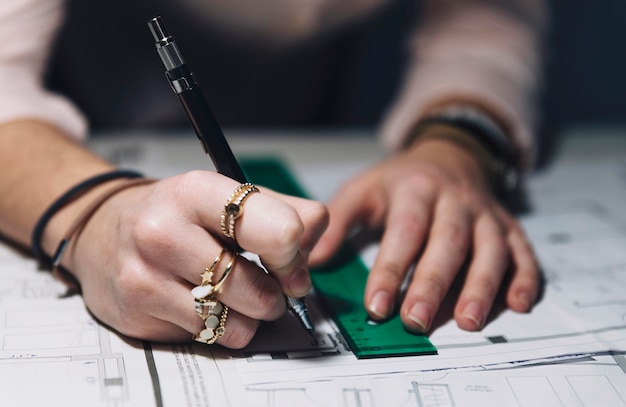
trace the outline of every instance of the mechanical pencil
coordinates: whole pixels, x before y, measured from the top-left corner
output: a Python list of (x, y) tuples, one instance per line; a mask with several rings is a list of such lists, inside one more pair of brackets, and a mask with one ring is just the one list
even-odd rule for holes
[[(209, 154), (218, 172), (243, 184), (248, 182), (232, 151), (199, 86), (195, 79), (193, 74), (183, 58), (173, 38), (166, 29), (160, 17), (155, 17), (148, 21), (149, 28), (154, 38), (157, 51), (166, 69), (166, 76), (172, 89), (178, 97), (206, 153)], [(302, 324), (309, 332), (313, 332), (314, 328), (309, 316), (304, 298), (297, 298), (287, 297), (287, 302), (290, 309), (298, 318)]]

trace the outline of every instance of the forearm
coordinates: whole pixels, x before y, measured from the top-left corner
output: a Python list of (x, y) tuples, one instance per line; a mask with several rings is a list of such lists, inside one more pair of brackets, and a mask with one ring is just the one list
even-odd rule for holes
[(536, 130), (538, 94), (541, 88), (542, 66), (542, 44), (547, 16), (541, 2), (512, 0), (493, 2), (475, 0), (469, 1), (427, 2), (424, 12), (424, 21), (411, 44), (412, 60), (406, 75), (403, 91), (387, 118), (382, 129), (383, 137), (388, 146), (398, 148), (409, 135), (414, 125), (434, 108), (447, 104), (472, 104), (491, 114), (496, 121), (503, 124), (508, 131), (525, 167), (531, 166), (533, 153), (533, 137)]
[[(111, 165), (77, 143), (70, 140), (54, 127), (42, 122), (25, 120), (16, 121), (0, 126), (0, 194), (3, 198), (0, 202), (0, 233), (9, 239), (26, 246), (30, 246), (30, 235), (39, 217), (52, 202), (75, 184), (93, 175), (111, 170)], [(89, 200), (81, 198), (67, 205), (52, 218), (43, 235), (43, 248), (49, 254), (53, 251), (62, 235)], [(96, 188), (88, 193), (96, 193)]]

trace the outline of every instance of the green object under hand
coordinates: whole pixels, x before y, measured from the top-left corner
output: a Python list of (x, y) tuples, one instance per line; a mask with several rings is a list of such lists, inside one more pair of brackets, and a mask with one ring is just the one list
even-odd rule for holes
[[(368, 270), (359, 257), (350, 247), (344, 246), (331, 262), (322, 267), (311, 269), (311, 275), (313, 284), (357, 359), (395, 356), (437, 354), (436, 349), (425, 335), (411, 334), (405, 330), (398, 315), (384, 322), (376, 323), (371, 322), (363, 305), (363, 296), (368, 274)], [(283, 162), (277, 158), (268, 157), (266, 158), (247, 158), (240, 161), (241, 165), (249, 180), (259, 186), (264, 186), (279, 192), (308, 199), (308, 196), (296, 181)]]

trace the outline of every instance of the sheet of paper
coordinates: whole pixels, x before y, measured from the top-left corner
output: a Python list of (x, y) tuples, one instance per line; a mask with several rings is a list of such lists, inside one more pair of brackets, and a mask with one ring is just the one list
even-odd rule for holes
[(51, 400), (61, 400), (68, 406), (154, 405), (155, 399), (142, 343), (118, 336), (94, 321), (86, 310), (80, 297), (76, 296), (62, 298), (66, 290), (46, 272), (37, 271), (34, 261), (7, 247), (0, 245), (0, 359), (0, 406), (32, 406), (51, 405)]
[[(574, 143), (555, 167), (531, 181), (534, 212), (521, 220), (534, 245), (547, 281), (540, 304), (528, 315), (497, 308), (484, 330), (475, 334), (459, 330), (451, 319), (448, 303), (431, 337), (440, 354), (432, 356), (355, 360), (331, 320), (312, 301), (311, 312), (318, 331), (312, 340), (289, 314), (277, 322), (264, 325), (254, 342), (245, 350), (233, 351), (198, 344), (156, 345), (121, 337), (94, 321), (78, 297), (63, 298), (64, 288), (47, 273), (36, 270), (34, 261), (6, 245), (0, 248), (0, 405), (38, 406), (59, 399), (67, 406), (216, 406), (509, 406), (626, 406), (626, 245), (625, 180), (626, 147), (618, 150), (608, 145), (604, 154), (581, 154), (589, 148)], [(313, 196), (326, 200), (344, 180), (383, 155), (369, 145), (339, 141), (328, 155), (311, 153), (319, 145), (306, 144), (306, 154), (291, 153), (298, 142), (250, 142), (246, 139), (233, 144), (238, 153), (261, 152), (285, 155), (297, 178)], [(122, 166), (137, 168), (157, 177), (210, 165), (195, 140), (127, 139), (101, 143), (96, 150)], [(364, 261), (371, 264), (377, 248), (373, 246), (363, 252)], [(332, 163), (322, 165), (310, 156), (327, 157)]]

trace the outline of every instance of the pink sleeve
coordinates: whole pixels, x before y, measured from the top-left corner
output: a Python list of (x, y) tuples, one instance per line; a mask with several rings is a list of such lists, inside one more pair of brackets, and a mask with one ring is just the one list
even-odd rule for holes
[(84, 117), (69, 101), (44, 89), (43, 84), (43, 74), (50, 52), (52, 42), (63, 15), (63, 0), (0, 0), (0, 37), (2, 41), (0, 48), (0, 124), (19, 119), (35, 119), (50, 123), (72, 138), (80, 140), (85, 138), (87, 126)]
[(474, 101), (496, 115), (499, 120), (505, 124), (522, 156), (522, 164), (527, 167), (532, 165), (534, 158), (534, 144), (533, 139), (537, 124), (537, 97), (541, 85), (543, 38), (547, 17), (546, 8), (541, 0), (432, 0), (424, 2), (423, 21), (411, 44), (412, 59), (406, 75), (402, 91), (383, 122), (381, 132), (386, 147), (398, 149), (416, 122), (434, 106), (449, 101)]

